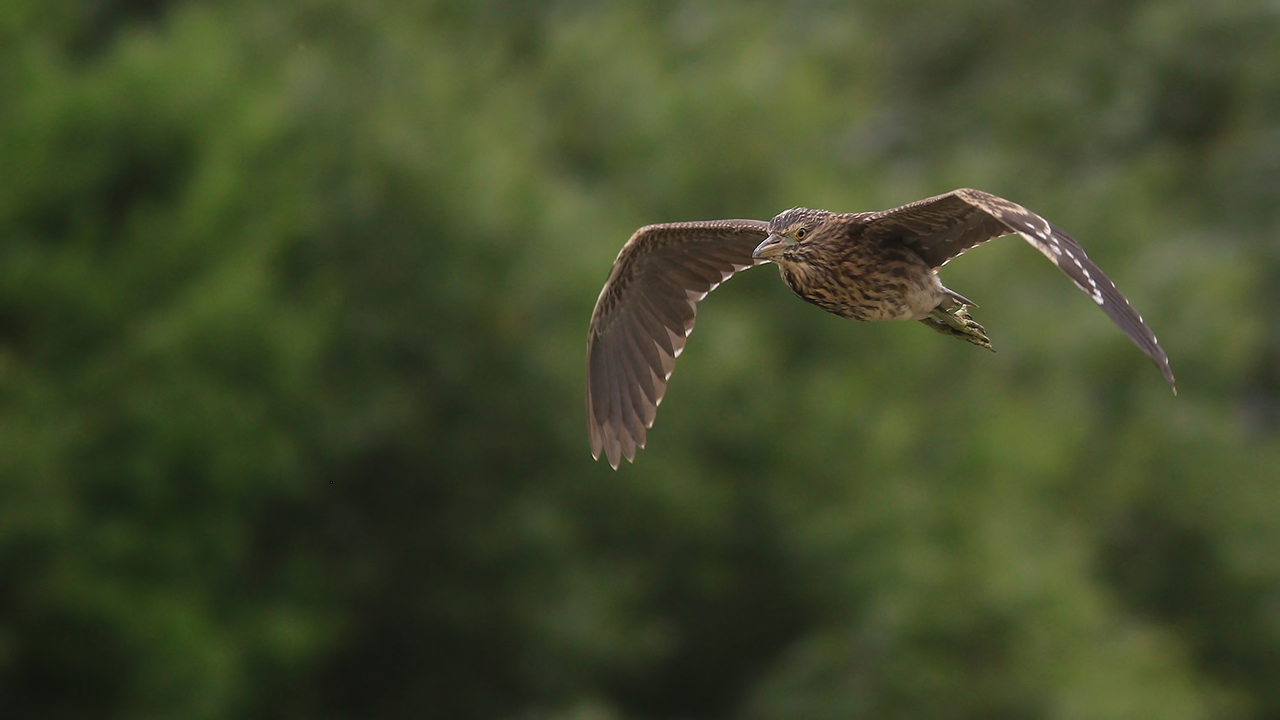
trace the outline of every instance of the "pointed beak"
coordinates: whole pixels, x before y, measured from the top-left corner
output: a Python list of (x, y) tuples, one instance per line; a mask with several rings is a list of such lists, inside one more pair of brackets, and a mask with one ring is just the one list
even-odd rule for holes
[(765, 260), (770, 260), (782, 254), (793, 242), (789, 238), (771, 234), (762, 242), (756, 247), (752, 254), (753, 258)]

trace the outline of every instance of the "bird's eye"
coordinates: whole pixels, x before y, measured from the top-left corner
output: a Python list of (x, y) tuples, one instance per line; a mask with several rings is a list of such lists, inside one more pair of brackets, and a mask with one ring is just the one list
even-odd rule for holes
[(808, 230), (802, 227), (795, 231), (795, 236), (796, 240), (802, 240), (808, 236)]

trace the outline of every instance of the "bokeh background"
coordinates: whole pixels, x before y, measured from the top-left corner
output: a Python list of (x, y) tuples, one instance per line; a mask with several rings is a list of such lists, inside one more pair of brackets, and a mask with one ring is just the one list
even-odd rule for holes
[[(0, 716), (16, 718), (482, 718), (546, 720), (866, 718), (1280, 718), (1280, 6), (1272, 0), (660, 1), (387, 1), (5, 0), (0, 11)], [(769, 267), (741, 275), (709, 298), (639, 461), (616, 472), (589, 457), (584, 414), (585, 327), (615, 253), (636, 226), (656, 221), (772, 215), (796, 204), (851, 211), (885, 208), (964, 185), (1021, 201), (1075, 235), (1143, 313), (1171, 355), (1180, 395), (1087, 298), (1030, 247), (1011, 238), (978, 248), (944, 269), (947, 284), (977, 301), (997, 355), (905, 323), (866, 326), (827, 315), (793, 298)]]

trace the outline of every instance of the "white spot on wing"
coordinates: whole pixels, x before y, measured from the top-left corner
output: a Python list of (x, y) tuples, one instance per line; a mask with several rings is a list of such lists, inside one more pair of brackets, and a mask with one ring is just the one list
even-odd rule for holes
[(679, 334), (669, 328), (666, 328), (674, 351), (673, 358), (678, 358), (683, 351), (684, 347), (683, 338), (688, 336), (686, 335)]

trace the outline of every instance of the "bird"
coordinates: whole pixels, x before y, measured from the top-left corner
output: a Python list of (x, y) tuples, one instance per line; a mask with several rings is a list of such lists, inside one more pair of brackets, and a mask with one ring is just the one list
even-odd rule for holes
[(614, 470), (643, 447), (676, 362), (693, 330), (697, 303), (736, 273), (762, 264), (775, 263), (785, 284), (800, 298), (838, 316), (863, 322), (917, 320), (935, 331), (992, 350), (986, 331), (968, 313), (976, 304), (942, 284), (937, 271), (951, 259), (984, 242), (1007, 235), (1020, 235), (1069, 277), (1155, 363), (1176, 396), (1176, 383), (1166, 353), (1139, 313), (1070, 235), (1019, 204), (980, 190), (962, 188), (883, 211), (844, 213), (798, 207), (780, 213), (771, 220), (735, 219), (654, 224), (638, 228), (618, 253), (595, 305), (588, 330), (586, 405), (590, 449), (595, 460), (603, 453)]

